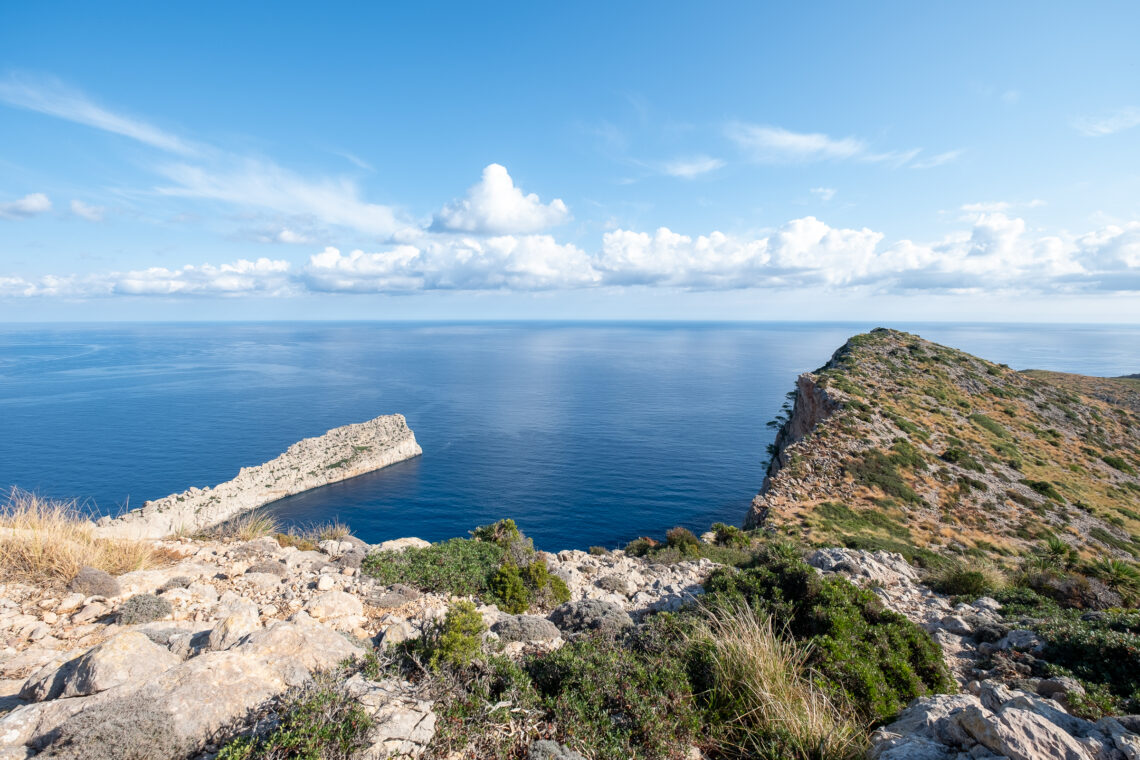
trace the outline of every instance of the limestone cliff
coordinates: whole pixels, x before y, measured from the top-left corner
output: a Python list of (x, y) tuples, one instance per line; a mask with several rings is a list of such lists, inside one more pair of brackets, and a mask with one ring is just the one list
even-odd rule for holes
[[(1086, 556), (1140, 557), (1140, 414), (1108, 394), (1085, 395), (1071, 381), (1062, 387), (1052, 378), (1016, 371), (906, 333), (881, 329), (850, 339), (823, 367), (798, 379), (792, 407), (777, 436), (767, 476), (744, 522), (802, 536), (813, 542), (899, 550), (950, 550), (999, 558), (1017, 555), (1047, 536), (1057, 536)], [(1086, 377), (1088, 388), (1104, 384)]]
[(158, 538), (177, 533), (195, 533), (287, 496), (361, 475), (422, 454), (421, 449), (402, 414), (380, 416), (370, 421), (335, 428), (320, 436), (299, 441), (273, 460), (257, 466), (242, 468), (235, 478), (212, 488), (195, 488), (146, 503), (140, 508), (115, 519), (103, 518), (96, 529), (103, 537)]

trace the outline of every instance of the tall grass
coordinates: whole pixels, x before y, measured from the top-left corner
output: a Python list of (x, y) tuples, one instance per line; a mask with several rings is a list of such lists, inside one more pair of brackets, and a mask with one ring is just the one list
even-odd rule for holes
[(815, 683), (807, 664), (810, 648), (775, 633), (770, 618), (758, 614), (745, 603), (726, 603), (709, 610), (692, 635), (694, 644), (707, 648), (711, 687), (705, 695), (711, 709), (722, 717), (728, 730), (719, 747), (729, 757), (800, 760), (848, 760), (860, 756), (865, 746), (865, 729), (852, 713)]
[(159, 554), (149, 542), (126, 539), (105, 539), (95, 537), (93, 523), (76, 502), (51, 500), (14, 488), (6, 501), (0, 507), (0, 578), (49, 586), (62, 586), (72, 579), (82, 566), (92, 566), (115, 575), (147, 567), (162, 560)]

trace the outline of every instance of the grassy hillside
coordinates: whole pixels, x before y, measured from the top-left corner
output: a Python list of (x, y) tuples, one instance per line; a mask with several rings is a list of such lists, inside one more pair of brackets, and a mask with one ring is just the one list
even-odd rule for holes
[(801, 377), (792, 403), (778, 423), (782, 426), (765, 489), (754, 501), (748, 523), (766, 525), (815, 543), (898, 549), (917, 557), (928, 551), (990, 557), (999, 561), (1024, 554), (1050, 537), (1060, 538), (1084, 558), (1116, 557), (1128, 561), (1140, 556), (1140, 412), (1138, 382), (1035, 372), (1025, 374), (903, 332), (879, 329), (851, 338), (822, 369)]

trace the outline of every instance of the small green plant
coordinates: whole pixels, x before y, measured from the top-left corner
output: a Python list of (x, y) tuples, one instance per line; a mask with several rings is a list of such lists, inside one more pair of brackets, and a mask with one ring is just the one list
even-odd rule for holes
[(1093, 563), (1090, 568), (1091, 573), (1124, 597), (1133, 600), (1140, 594), (1140, 572), (1135, 565), (1118, 559), (1104, 558)]
[(959, 448), (949, 448), (940, 455), (940, 459), (949, 463), (955, 464), (966, 469), (981, 472), (985, 472), (985, 467), (963, 450)]
[(1136, 475), (1136, 470), (1128, 462), (1119, 456), (1111, 455), (1106, 455), (1101, 457), (1102, 461), (1115, 469), (1130, 475)]
[(423, 591), (452, 594), (458, 596), (480, 595), (486, 592), (490, 577), (498, 568), (506, 553), (498, 544), (457, 538), (423, 548), (409, 548), (399, 552), (378, 552), (367, 556), (362, 564), (362, 571), (386, 584), (405, 583)]
[(491, 524), (477, 527), (470, 532), (472, 537), (477, 540), (496, 544), (505, 549), (513, 542), (521, 539), (522, 535), (513, 519), (507, 518)]
[(433, 671), (441, 671), (444, 667), (461, 668), (469, 666), (481, 650), (482, 634), (487, 630), (482, 617), (471, 601), (463, 600), (451, 604), (442, 623), (424, 637), (423, 646), (429, 665)]
[(991, 595), (1007, 584), (1001, 572), (991, 565), (975, 560), (969, 564), (953, 563), (934, 571), (927, 579), (928, 584), (936, 590), (949, 595), (967, 597), (972, 600), (982, 596)]
[(304, 760), (351, 760), (370, 745), (367, 739), (372, 723), (370, 714), (344, 687), (340, 679), (330, 674), (319, 674), (313, 680), (286, 693), (278, 712), (280, 717), (276, 726), (266, 735), (241, 737), (224, 746), (216, 756), (216, 760), (284, 760), (289, 757)]
[(671, 529), (666, 533), (666, 542), (669, 547), (678, 550), (682, 555), (689, 556), (694, 556), (699, 554), (700, 544), (699, 540), (693, 532), (686, 528), (678, 526)]
[(986, 430), (996, 436), (1003, 438), (1009, 437), (1009, 433), (1002, 425), (986, 415), (980, 413), (976, 413), (969, 416), (970, 421), (979, 427)]
[(1033, 480), (1026, 479), (1021, 482), (1035, 492), (1049, 499), (1059, 502), (1064, 502), (1064, 498), (1056, 488), (1053, 483), (1047, 481)]
[(531, 595), (524, 582), (518, 566), (512, 563), (505, 563), (491, 577), (488, 590), (491, 597), (501, 609), (511, 614), (522, 614), (529, 608), (531, 601)]
[(715, 535), (715, 541), (717, 545), (743, 549), (747, 548), (751, 545), (752, 541), (748, 534), (743, 531), (739, 527), (719, 522), (712, 524), (711, 529)]

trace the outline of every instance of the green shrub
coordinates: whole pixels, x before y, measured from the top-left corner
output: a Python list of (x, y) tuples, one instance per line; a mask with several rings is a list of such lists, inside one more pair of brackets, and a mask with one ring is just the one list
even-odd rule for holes
[(786, 549), (766, 548), (758, 553), (754, 567), (740, 571), (721, 569), (714, 572), (706, 583), (704, 603), (714, 609), (719, 603), (744, 601), (758, 612), (786, 625), (788, 635), (811, 644), (812, 654), (809, 662), (835, 697), (852, 705), (863, 717), (871, 720), (891, 717), (915, 697), (949, 689), (951, 684), (937, 644), (922, 630), (902, 616), (886, 610), (871, 591), (857, 587), (842, 578), (824, 578)]
[(461, 672), (458, 678), (442, 678), (436, 683), (434, 711), (437, 715), (436, 732), (431, 745), (430, 757), (459, 757), (486, 760), (516, 760), (525, 757), (536, 732), (535, 722), (546, 718), (529, 676), (520, 665), (503, 656), (491, 656), (483, 663), (477, 663)]
[(224, 746), (215, 760), (275, 760), (289, 758), (301, 760), (351, 760), (370, 745), (367, 739), (372, 723), (370, 714), (344, 687), (342, 682), (334, 676), (323, 673), (310, 682), (287, 693), (278, 712), (280, 716), (278, 724), (266, 735), (240, 738)]
[(1136, 471), (1128, 462), (1119, 456), (1111, 455), (1106, 455), (1101, 457), (1102, 461), (1115, 469), (1131, 475), (1135, 475)]
[(1140, 572), (1134, 564), (1111, 558), (1103, 558), (1093, 563), (1090, 567), (1090, 571), (1107, 585), (1127, 599), (1135, 599), (1140, 592)]
[(379, 552), (369, 555), (362, 564), (362, 571), (386, 584), (405, 583), (426, 592), (447, 593), (459, 596), (480, 595), (486, 592), (490, 577), (497, 569), (505, 554), (504, 549), (494, 543), (456, 538), (424, 548), (409, 548), (399, 552)]
[(466, 668), (481, 651), (482, 635), (486, 630), (486, 626), (481, 615), (470, 601), (462, 600), (451, 604), (443, 621), (425, 636), (421, 643), (422, 651), (427, 656), (429, 667), (438, 672), (445, 667)]
[(671, 529), (666, 533), (666, 542), (669, 547), (676, 549), (684, 555), (695, 555), (699, 554), (700, 546), (700, 541), (694, 533), (686, 528), (678, 526)]
[(624, 548), (624, 552), (629, 556), (640, 557), (644, 556), (652, 549), (660, 545), (659, 541), (646, 537), (639, 537), (629, 542)]
[(518, 566), (512, 563), (505, 563), (492, 576), (488, 585), (488, 591), (491, 598), (501, 609), (511, 614), (522, 614), (529, 608), (531, 601), (531, 595), (524, 583)]
[(711, 529), (715, 535), (715, 541), (717, 545), (738, 548), (747, 548), (751, 545), (752, 540), (747, 533), (738, 527), (719, 522), (712, 524)]
[(1009, 437), (1008, 431), (999, 423), (984, 414), (976, 413), (969, 416), (971, 422), (996, 436), (1003, 438)]
[(1025, 485), (1035, 492), (1049, 499), (1063, 503), (1064, 499), (1053, 484), (1047, 481), (1031, 480), (1027, 479), (1020, 482)]
[(544, 706), (557, 719), (557, 738), (588, 749), (587, 754), (600, 760), (625, 760), (629, 758), (683, 758), (688, 747), (695, 742), (700, 728), (700, 719), (682, 658), (671, 656), (664, 657), (622, 646), (620, 642), (584, 636), (549, 654), (531, 658), (526, 666)]
[(1063, 668), (1085, 682), (1103, 685), (1120, 703), (1120, 710), (1133, 711), (1140, 709), (1140, 611), (1107, 613), (1095, 619), (1085, 620), (1071, 612), (1037, 626), (1037, 633), (1047, 642), (1043, 655), (1050, 663)]
[(861, 457), (853, 459), (847, 463), (847, 470), (856, 482), (879, 489), (888, 495), (910, 503), (921, 503), (922, 499), (911, 487), (907, 485), (898, 472), (896, 460), (878, 449), (871, 449), (864, 452)]
[(985, 472), (985, 467), (963, 450), (959, 448), (951, 448), (940, 454), (940, 459), (949, 463), (955, 464), (966, 469), (981, 472)]

